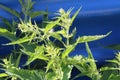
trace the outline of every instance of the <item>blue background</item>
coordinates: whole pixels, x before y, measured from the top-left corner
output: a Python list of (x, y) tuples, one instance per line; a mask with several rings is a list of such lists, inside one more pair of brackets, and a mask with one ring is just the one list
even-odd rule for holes
[[(112, 33), (110, 35), (103, 39), (97, 41), (91, 42), (89, 43), (94, 56), (99, 62), (99, 64), (105, 63), (103, 61), (103, 60), (110, 59), (114, 58), (115, 54), (116, 51), (111, 49), (107, 49), (103, 47), (112, 44), (120, 44), (120, 0), (34, 0), (37, 1), (35, 5), (35, 10), (43, 10), (48, 9), (49, 12), (53, 12), (53, 13), (57, 12), (60, 8), (67, 10), (72, 7), (74, 7), (72, 14), (76, 12), (81, 6), (82, 8), (80, 12), (75, 20), (72, 26), (77, 28), (77, 36), (88, 35), (94, 35), (105, 34), (110, 31), (112, 31)], [(20, 11), (20, 5), (18, 2), (18, 0), (0, 0), (0, 4), (3, 4), (17, 10), (18, 11)], [(81, 54), (87, 56), (87, 54), (85, 50), (84, 44), (81, 44), (76, 47), (75, 51), (70, 54), (72, 56), (77, 54)], [(0, 45), (0, 55), (3, 55), (8, 54), (12, 47), (4, 46)], [(12, 20), (13, 16), (12, 16), (6, 12), (4, 10), (0, 9), (0, 16), (3, 16), (9, 19), (10, 20)], [(7, 40), (2, 37), (0, 37), (0, 44), (8, 42), (8, 40)], [(54, 16), (53, 14), (50, 14), (49, 17), (50, 18)], [(39, 21), (41, 17), (37, 17), (36, 20)], [(0, 22), (1, 24), (1, 20)]]

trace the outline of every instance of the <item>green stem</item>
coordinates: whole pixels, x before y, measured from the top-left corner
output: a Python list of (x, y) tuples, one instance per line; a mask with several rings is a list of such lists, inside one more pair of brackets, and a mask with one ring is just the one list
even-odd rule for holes
[(25, 12), (25, 22), (29, 21), (27, 19), (27, 14)]
[(67, 47), (69, 44), (69, 28), (67, 31)]

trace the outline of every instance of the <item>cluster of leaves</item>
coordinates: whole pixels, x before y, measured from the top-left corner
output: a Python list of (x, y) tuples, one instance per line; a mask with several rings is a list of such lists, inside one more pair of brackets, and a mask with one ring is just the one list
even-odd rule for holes
[(4, 10), (13, 16), (14, 20), (13, 18), (12, 22), (7, 19), (4, 17), (0, 16), (0, 18), (3, 22), (4, 26), (3, 27), (7, 28), (7, 30), (11, 32), (15, 32), (16, 30), (16, 26), (18, 25), (19, 21), (19, 19), (21, 19), (26, 22), (28, 22), (29, 18), (33, 19), (39, 16), (43, 15), (44, 16), (44, 20), (48, 20), (47, 19), (48, 12), (46, 11), (39, 10), (35, 11), (34, 8), (34, 4), (36, 3), (32, 0), (26, 0), (28, 1), (24, 0), (18, 0), (21, 6), (21, 11), (19, 11), (19, 12), (13, 9), (2, 4), (0, 4), (0, 8)]
[[(74, 80), (79, 77), (83, 76), (87, 76), (91, 78), (92, 80), (116, 80), (120, 78), (118, 74), (112, 74), (112, 73), (105, 79), (104, 76), (105, 72), (111, 70), (117, 70), (115, 71), (119, 73), (120, 60), (120, 54), (117, 55), (115, 60), (109, 60), (109, 62), (113, 62), (117, 64), (119, 66), (117, 67), (102, 67), (102, 68), (98, 70), (97, 67), (96, 62), (89, 47), (88, 42), (101, 39), (105, 37), (110, 34), (111, 33), (109, 33), (105, 35), (85, 36), (81, 36), (77, 38), (75, 38), (76, 28), (74, 28), (70, 33), (70, 28), (75, 18), (78, 14), (80, 10), (80, 9), (71, 17), (70, 12), (71, 14), (72, 8), (67, 11), (65, 11), (61, 8), (57, 14), (53, 21), (50, 21), (45, 24), (47, 25), (42, 26), (38, 25), (35, 21), (33, 23), (31, 19), (41, 14), (41, 12), (41, 11), (34, 12), (32, 11), (33, 7), (33, 3), (34, 4), (32, 0), (19, 0), (19, 1), (22, 6), (22, 11), (24, 15), (24, 18), (19, 17), (17, 12), (3, 5), (0, 5), (0, 7), (8, 11), (17, 17), (20, 18), (20, 22), (16, 22), (17, 28), (14, 27), (14, 28), (10, 30), (4, 28), (0, 28), (0, 35), (10, 40), (12, 42), (3, 45), (5, 46), (10, 45), (14, 45), (15, 47), (9, 58), (2, 59), (0, 63), (2, 67), (1, 68), (4, 72), (0, 74), (0, 78), (3, 80), (10, 80), (8, 79), (15, 80), (68, 80), (71, 78), (71, 74), (73, 67), (76, 67), (80, 72), (81, 73), (72, 78), (72, 80)], [(85, 43), (87, 54), (88, 52), (88, 57), (85, 57), (81, 55), (77, 55), (70, 57), (69, 54), (74, 50), (77, 45), (82, 43)], [(27, 59), (24, 65), (19, 65), (21, 64), (21, 60), (25, 58), (27, 55)], [(20, 30), (19, 36), (16, 36), (17, 30), (17, 29)], [(9, 22), (5, 20), (5, 23), (9, 24), (8, 23), (12, 26)], [(58, 41), (62, 46), (56, 44)], [(42, 14), (46, 16), (46, 12), (42, 13)], [(74, 42), (71, 42), (71, 39), (74, 39)], [(17, 49), (15, 45), (19, 46), (17, 47)]]
[(119, 80), (120, 78), (120, 52), (118, 52), (117, 54), (116, 52), (116, 56), (115, 59), (111, 60), (107, 60), (108, 63), (109, 61), (109, 64), (101, 68), (100, 70), (102, 74), (102, 80), (107, 80), (105, 79), (110, 80)]

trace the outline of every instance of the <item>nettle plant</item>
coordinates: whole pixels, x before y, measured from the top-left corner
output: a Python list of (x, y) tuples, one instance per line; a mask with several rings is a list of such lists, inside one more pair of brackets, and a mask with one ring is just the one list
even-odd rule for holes
[[(10, 30), (6, 28), (0, 28), (0, 35), (10, 40), (12, 42), (4, 44), (3, 43), (4, 46), (13, 45), (14, 49), (10, 55), (3, 59), (1, 59), (1, 64), (0, 62), (1, 67), (1, 71), (0, 78), (2, 80), (70, 80), (68, 79), (74, 80), (79, 77), (86, 76), (92, 79), (93, 80), (119, 80), (120, 78), (120, 53), (118, 52), (117, 56), (116, 54), (116, 59), (107, 61), (115, 64), (110, 67), (111, 66), (106, 66), (99, 69), (97, 68), (96, 61), (93, 56), (88, 44), (88, 42), (101, 39), (109, 35), (111, 33), (110, 32), (105, 35), (85, 36), (81, 36), (77, 38), (75, 38), (76, 28), (74, 28), (71, 32), (70, 29), (75, 18), (78, 14), (80, 10), (80, 9), (71, 17), (70, 12), (71, 14), (72, 8), (67, 11), (65, 11), (61, 8), (57, 13), (56, 18), (55, 16), (53, 20), (45, 22), (45, 25), (39, 25), (34, 21), (30, 20), (33, 18), (29, 14), (24, 12), (24, 18), (20, 17), (20, 21), (16, 22), (17, 26), (17, 27)], [(85, 43), (86, 49), (88, 56), (86, 57), (82, 55), (69, 56), (78, 44), (82, 44), (80, 43)], [(31, 14), (33, 12), (29, 8), (33, 7), (32, 0), (25, 1), (26, 5), (24, 4), (23, 4), (22, 0), (19, 0), (21, 4), (23, 7), (23, 12), (26, 6), (28, 6), (27, 9)], [(71, 74), (73, 67), (77, 68), (80, 72), (78, 75), (74, 76), (71, 79)], [(11, 9), (2, 6), (2, 8), (6, 8), (4, 9), (8, 11)], [(38, 13), (34, 12), (34, 16), (38, 16), (39, 11)], [(11, 13), (16, 14), (16, 12), (12, 10)], [(22, 64), (23, 59), (25, 60), (25, 64)], [(17, 30), (21, 31), (19, 32), (21, 33), (17, 33)], [(71, 43), (71, 40), (75, 40), (73, 41)], [(46, 16), (46, 12), (44, 15)], [(4, 18), (4, 22), (6, 21)], [(15, 35), (18, 34), (18, 36)], [(31, 7), (30, 5), (31, 2)], [(8, 25), (8, 20), (7, 23)]]

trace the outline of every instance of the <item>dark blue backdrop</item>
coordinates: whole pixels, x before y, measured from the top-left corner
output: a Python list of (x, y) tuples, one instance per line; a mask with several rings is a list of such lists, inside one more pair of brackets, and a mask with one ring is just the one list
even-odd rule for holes
[[(102, 62), (102, 60), (110, 59), (114, 57), (116, 50), (106, 49), (102, 47), (105, 46), (112, 44), (116, 44), (120, 43), (120, 0), (34, 0), (37, 1), (35, 6), (35, 10), (44, 10), (47, 8), (49, 12), (55, 12), (62, 8), (66, 10), (67, 10), (72, 7), (74, 7), (72, 14), (76, 12), (75, 11), (82, 6), (81, 12), (79, 14), (75, 20), (73, 24), (73, 26), (76, 26), (77, 30), (77, 36), (80, 35), (80, 36), (85, 35), (92, 35), (105, 34), (110, 31), (112, 31), (112, 33), (107, 37), (101, 40), (92, 42), (91, 41), (90, 46), (92, 50), (94, 56), (98, 61)], [(20, 11), (20, 6), (18, 2), (18, 0), (0, 0), (0, 4), (4, 4), (12, 8), (18, 10), (16, 11)], [(76, 54), (80, 54), (87, 55), (85, 51), (85, 49), (84, 44), (80, 44), (82, 45), (78, 45), (74, 52), (71, 54), (70, 54), (71, 56)], [(7, 47), (0, 45), (0, 55), (3, 55), (9, 53), (10, 49), (10, 47)], [(0, 16), (3, 16), (11, 20), (12, 18), (13, 17), (1, 9), (0, 10)], [(8, 41), (0, 37), (0, 44), (5, 43)], [(39, 18), (41, 17), (37, 17), (36, 20), (39, 21)], [(52, 17), (54, 15), (49, 15), (49, 17)]]

